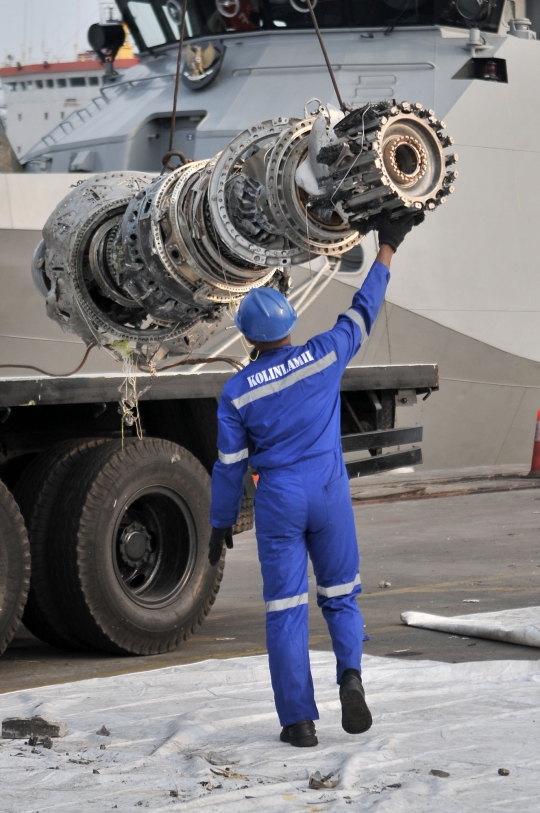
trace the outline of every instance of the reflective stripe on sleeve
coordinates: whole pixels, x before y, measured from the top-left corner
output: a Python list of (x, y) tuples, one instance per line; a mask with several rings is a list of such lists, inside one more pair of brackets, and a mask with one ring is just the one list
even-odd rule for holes
[(368, 337), (369, 335), (366, 325), (361, 315), (353, 308), (351, 308), (343, 314), (356, 323), (360, 327), (363, 337)]
[(248, 458), (249, 453), (247, 447), (238, 452), (234, 453), (226, 454), (218, 450), (219, 460), (224, 464), (228, 465), (236, 463)]
[(293, 608), (308, 603), (308, 592), (288, 598), (279, 599), (265, 602), (266, 612), (274, 612)]
[(328, 587), (317, 586), (317, 592), (318, 594), (328, 598), (343, 596), (350, 594), (355, 587), (361, 584), (360, 574), (358, 574), (352, 582), (344, 584), (340, 584)]
[(335, 351), (331, 351), (330, 353), (315, 362), (301, 368), (283, 378), (264, 385), (242, 395), (232, 401), (233, 406), (239, 409), (246, 404), (289, 387), (301, 380), (320, 372), (328, 367), (337, 361), (337, 357)]

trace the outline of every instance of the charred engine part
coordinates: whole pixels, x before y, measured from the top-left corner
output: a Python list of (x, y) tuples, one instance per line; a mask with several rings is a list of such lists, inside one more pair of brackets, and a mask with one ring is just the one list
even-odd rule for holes
[(385, 102), (373, 105), (369, 104), (344, 116), (332, 129), (332, 139), (328, 138), (317, 154), (317, 162), (322, 166), (315, 179), (323, 199), (331, 203), (343, 220), (364, 234), (376, 227), (378, 215), (386, 208), (394, 219), (409, 211), (433, 210), (446, 202), (447, 197), (454, 191), (453, 185), (458, 173), (449, 169), (459, 160), (456, 154), (445, 155), (444, 150), (453, 144), (453, 138), (444, 134), (445, 123), (437, 119), (433, 110), (426, 109), (420, 104)]
[(181, 355), (201, 346), (214, 331), (225, 308), (236, 304), (253, 287), (272, 285), (286, 293), (290, 286), (289, 269), (320, 253), (338, 257), (357, 246), (385, 208), (394, 218), (412, 210), (433, 209), (445, 201), (457, 173), (447, 170), (458, 158), (443, 152), (452, 140), (443, 135), (444, 124), (419, 105), (382, 103), (363, 107), (348, 114), (320, 105), (316, 113), (301, 120), (282, 118), (264, 121), (239, 134), (215, 159), (192, 162), (157, 177), (134, 172), (115, 172), (94, 176), (76, 186), (54, 211), (44, 227), (44, 240), (35, 253), (33, 273), (36, 285), (46, 299), (49, 316), (90, 343), (98, 343), (121, 355), (119, 342), (127, 342), (131, 352), (149, 362), (172, 354)]
[[(128, 342), (131, 347), (151, 358), (163, 347), (169, 352), (184, 353), (190, 346), (202, 343), (217, 325), (216, 316), (210, 312), (204, 320), (185, 306), (181, 315), (175, 300), (155, 281), (150, 280), (146, 291), (138, 298), (133, 295), (129, 265), (125, 259), (122, 224), (130, 203), (145, 191), (154, 180), (150, 174), (113, 172), (92, 177), (75, 187), (58, 206), (46, 223), (43, 231), (44, 241), (35, 255), (34, 279), (42, 280), (46, 290), (47, 314), (69, 332), (77, 333), (87, 344), (96, 343), (114, 350), (118, 342)], [(151, 299), (150, 308), (144, 301), (144, 293)], [(174, 316), (164, 317), (168, 309)]]

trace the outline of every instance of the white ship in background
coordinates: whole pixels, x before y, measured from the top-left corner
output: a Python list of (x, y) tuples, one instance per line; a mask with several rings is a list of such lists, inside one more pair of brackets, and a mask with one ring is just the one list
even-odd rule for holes
[[(368, 364), (437, 362), (441, 372), (440, 392), (415, 406), (400, 420), (424, 425), (423, 453), (426, 469), (528, 462), (540, 396), (540, 272), (538, 260), (537, 213), (540, 208), (540, 104), (540, 45), (534, 34), (540, 27), (540, 0), (460, 0), (456, 3), (425, 0), (319, 0), (316, 10), (341, 93), (347, 103), (357, 106), (387, 98), (419, 102), (445, 120), (459, 154), (459, 185), (447, 204), (409, 237), (396, 257), (387, 298), (374, 332), (354, 363)], [(168, 142), (181, 3), (176, 0), (117, 0), (138, 49), (140, 63), (110, 87), (87, 86), (84, 92), (101, 91), (87, 106), (64, 118), (39, 142), (23, 131), (35, 145), (25, 151), (11, 130), (11, 106), (8, 99), (8, 131), (15, 148), (21, 146), (24, 173), (0, 176), (0, 277), (4, 294), (0, 306), (0, 363), (33, 364), (58, 371), (76, 366), (82, 355), (82, 344), (46, 318), (43, 301), (33, 285), (28, 269), (45, 220), (72, 184), (94, 172), (130, 169), (157, 173)], [(191, 158), (206, 158), (221, 150), (240, 130), (275, 116), (301, 117), (305, 102), (312, 97), (337, 104), (303, 0), (189, 0), (187, 34), (192, 53), (213, 47), (212, 61), (199, 72), (187, 63), (178, 102), (175, 147)], [(299, 342), (333, 324), (336, 314), (347, 307), (376, 253), (375, 238), (371, 233), (336, 271), (320, 259), (293, 270), (293, 301), (302, 311), (295, 337)], [(237, 334), (226, 331), (226, 323), (201, 350), (209, 355), (224, 351), (242, 360), (245, 354)], [(118, 369), (106, 353), (92, 353), (84, 372), (101, 373)], [(21, 371), (11, 367), (3, 376), (21, 377)], [(3, 83), (28, 80), (4, 75)], [(37, 95), (41, 88), (12, 91)]]
[[(4, 119), (5, 128), (16, 155), (20, 158), (35, 144), (49, 133), (51, 129), (59, 125), (74, 111), (79, 111), (88, 105), (104, 85), (105, 76), (102, 63), (97, 60), (93, 52), (80, 54), (75, 61), (29, 64), (11, 64), (0, 68), (0, 78), (3, 94)], [(127, 70), (139, 64), (139, 60), (134, 55), (130, 46), (126, 45), (115, 61), (115, 71), (121, 76)]]

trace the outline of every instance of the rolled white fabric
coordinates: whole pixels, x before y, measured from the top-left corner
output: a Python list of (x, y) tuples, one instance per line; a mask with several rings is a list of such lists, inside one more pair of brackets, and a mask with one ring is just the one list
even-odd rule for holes
[(472, 637), (485, 638), (533, 647), (540, 647), (540, 606), (488, 613), (479, 613), (460, 616), (446, 617), (413, 611), (403, 612), (400, 619), (406, 625)]

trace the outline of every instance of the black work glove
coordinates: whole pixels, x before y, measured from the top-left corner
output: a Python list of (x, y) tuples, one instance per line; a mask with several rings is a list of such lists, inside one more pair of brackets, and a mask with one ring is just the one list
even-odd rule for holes
[(383, 211), (379, 219), (378, 229), (379, 239), (379, 245), (387, 245), (391, 247), (395, 253), (407, 234), (411, 231), (413, 227), (423, 222), (424, 216), (424, 212), (413, 212), (405, 215), (395, 220), (390, 220), (387, 211)]
[(214, 566), (220, 561), (224, 540), (228, 549), (233, 549), (232, 527), (224, 528), (224, 529), (212, 527), (209, 545), (209, 552), (208, 557), (211, 565)]

